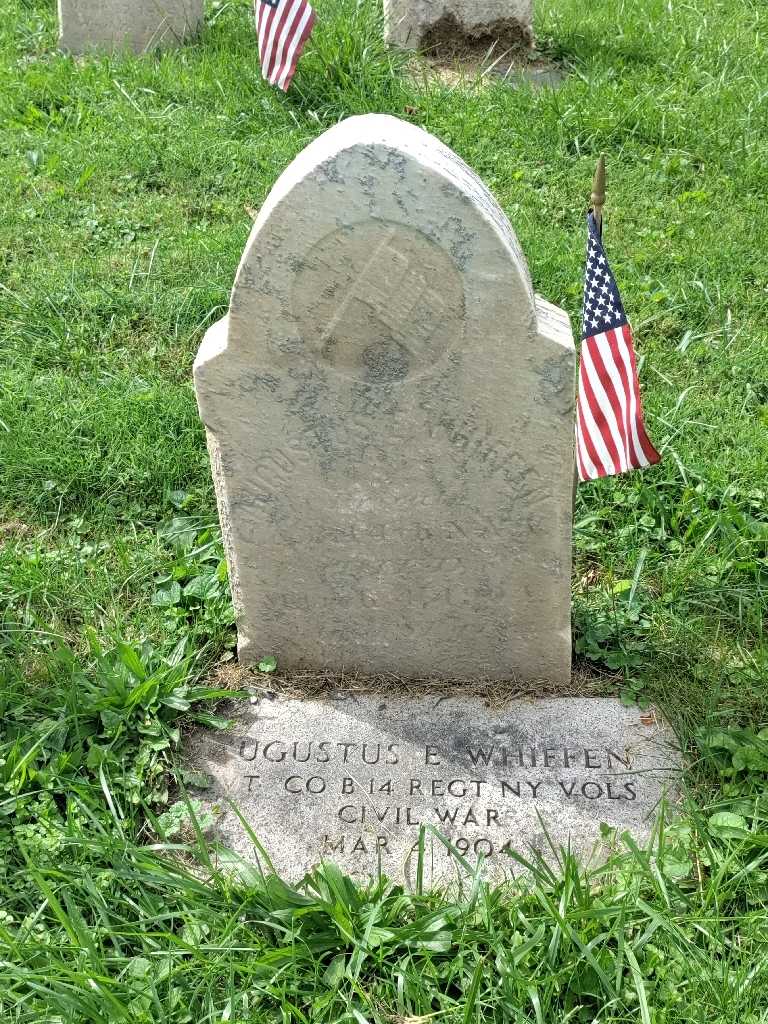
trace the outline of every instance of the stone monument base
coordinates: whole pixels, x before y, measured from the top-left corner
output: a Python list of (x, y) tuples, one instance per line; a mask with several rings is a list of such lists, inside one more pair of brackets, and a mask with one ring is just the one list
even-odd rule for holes
[(533, 44), (532, 13), (532, 0), (384, 0), (385, 40), (398, 47), (454, 56), (468, 48), (487, 48), (495, 43), (501, 49), (526, 49)]
[(216, 818), (215, 839), (267, 871), (271, 869), (228, 802), (235, 804), (281, 876), (294, 883), (321, 861), (331, 860), (353, 877), (366, 878), (381, 872), (410, 886), (415, 885), (420, 837), (423, 845), (423, 884), (446, 885), (464, 869), (440, 839), (440, 834), (473, 866), (482, 855), (486, 876), (499, 882), (521, 871), (510, 850), (529, 856), (539, 850), (552, 861), (553, 849), (568, 846), (584, 860), (607, 853), (601, 822), (646, 842), (664, 796), (673, 797), (680, 757), (672, 733), (655, 715), (606, 698), (514, 701), (497, 710), (472, 697), (387, 697), (336, 693), (320, 700), (254, 696), (229, 733), (200, 732), (187, 742), (186, 765), (209, 776), (210, 786), (195, 793)]

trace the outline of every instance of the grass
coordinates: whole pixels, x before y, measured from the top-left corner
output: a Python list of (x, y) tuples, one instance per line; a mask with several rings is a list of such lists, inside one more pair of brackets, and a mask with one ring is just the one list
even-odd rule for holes
[[(184, 1021), (653, 1021), (768, 1021), (767, 738), (758, 731), (768, 720), (768, 112), (767, 8), (755, 0), (601, 0), (587, 9), (575, 0), (544, 0), (536, 5), (537, 39), (569, 72), (559, 91), (443, 83), (411, 73), (384, 48), (374, 0), (317, 0), (319, 25), (287, 98), (261, 83), (246, 0), (210, 4), (201, 40), (162, 56), (72, 60), (56, 53), (53, 0), (0, 0), (0, 713), (0, 1018), (13, 1022)], [(387, 111), (419, 123), (456, 149), (487, 181), (510, 217), (530, 263), (536, 289), (578, 318), (584, 241), (583, 211), (598, 153), (609, 156), (606, 241), (636, 332), (649, 428), (665, 459), (657, 469), (579, 488), (573, 613), (577, 656), (627, 701), (655, 700), (672, 720), (692, 756), (685, 815), (660, 836), (655, 858), (624, 846), (599, 873), (582, 873), (567, 855), (558, 873), (536, 865), (526, 885), (491, 891), (471, 876), (459, 894), (407, 894), (385, 881), (363, 890), (325, 868), (298, 893), (277, 881), (210, 871), (199, 835), (170, 835), (158, 815), (168, 804), (180, 716), (196, 715), (214, 726), (217, 694), (203, 683), (211, 665), (232, 652), (234, 635), (208, 462), (191, 386), (191, 363), (204, 329), (222, 314), (253, 216), (282, 169), (307, 142), (342, 117), (365, 111)]]
[[(313, 874), (300, 892), (272, 877), (264, 881), (214, 873), (204, 879), (156, 850), (126, 845), (104, 832), (70, 845), (55, 870), (31, 867), (17, 905), (23, 921), (0, 924), (0, 937), (9, 942), (14, 960), (5, 967), (4, 1020), (131, 1021), (429, 1021), (645, 1021), (764, 1020), (764, 968), (757, 962), (765, 947), (765, 921), (759, 905), (743, 905), (748, 892), (733, 857), (707, 892), (690, 891), (653, 874), (641, 852), (615, 864), (608, 874), (584, 878), (569, 858), (558, 876), (534, 864), (532, 884), (514, 893), (473, 881), (449, 898), (424, 893), (408, 894), (384, 880), (362, 892), (329, 865)], [(39, 1007), (55, 1007), (56, 1016), (42, 1017)]]

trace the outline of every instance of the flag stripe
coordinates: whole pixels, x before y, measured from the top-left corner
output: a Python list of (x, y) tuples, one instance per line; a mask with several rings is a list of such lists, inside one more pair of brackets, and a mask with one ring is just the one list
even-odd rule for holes
[(581, 403), (578, 408), (578, 422), (580, 429), (580, 440), (587, 458), (586, 459), (587, 466), (591, 468), (590, 472), (591, 474), (590, 478), (596, 478), (608, 475), (608, 469), (602, 464), (592, 441), (592, 437), (585, 421), (584, 409)]
[(285, 63), (285, 69), (279, 84), (282, 89), (286, 90), (295, 72), (298, 60), (305, 44), (312, 32), (315, 20), (315, 14), (311, 9), (305, 8), (297, 33), (290, 45), (288, 54)]
[(605, 443), (605, 439), (595, 420), (593, 410), (595, 404), (585, 367), (584, 356), (582, 352), (582, 372), (580, 376), (581, 395), (580, 410), (583, 429), (588, 452), (600, 475), (612, 474), (616, 471), (610, 454)]
[(597, 373), (605, 383), (605, 388), (610, 400), (614, 425), (618, 438), (621, 472), (631, 468), (632, 456), (626, 417), (628, 398), (621, 375), (615, 362), (608, 337), (608, 332), (594, 337), (595, 368)]
[(633, 379), (635, 383), (634, 394), (636, 396), (637, 412), (634, 422), (636, 426), (639, 439), (649, 464), (657, 464), (661, 457), (651, 442), (645, 429), (640, 388), (634, 348), (632, 341), (632, 336), (627, 325), (624, 330), (624, 337), (630, 362)]
[(275, 48), (272, 81), (282, 88), (281, 83), (285, 72), (288, 68), (285, 59), (286, 44), (290, 45), (297, 40), (296, 32), (305, 12), (303, 0), (294, 0), (292, 7), (288, 10), (289, 4), (286, 5), (287, 16)]
[(588, 342), (589, 350), (584, 360), (585, 370), (588, 380), (593, 402), (592, 409), (595, 420), (600, 428), (613, 463), (615, 472), (623, 472), (627, 467), (625, 457), (625, 447), (619, 425), (621, 419), (620, 404), (611, 379), (606, 372), (600, 353), (597, 338), (593, 338)]
[(277, 8), (273, 8), (267, 5), (260, 5), (262, 12), (262, 21), (261, 30), (259, 38), (260, 60), (262, 67), (262, 72), (265, 78), (267, 77), (265, 69), (268, 59), (269, 51), (268, 44), (271, 34), (272, 23), (277, 18), (278, 14)]
[(587, 451), (586, 432), (584, 428), (580, 401), (577, 407), (577, 451), (579, 454), (580, 466), (579, 464), (580, 479), (583, 481), (590, 479), (594, 479), (604, 474), (599, 471), (594, 460)]
[(290, 0), (285, 0), (282, 6), (274, 9), (274, 14), (269, 18), (269, 23), (265, 37), (265, 49), (262, 61), (263, 65), (262, 70), (264, 78), (272, 84), (272, 68), (274, 56), (275, 41), (279, 27), (285, 15)]
[(277, 10), (265, 4), (259, 4), (260, 17), (259, 32), (260, 59), (263, 63), (267, 53), (266, 46), (270, 24), (272, 20), (277, 14)]
[(256, 19), (257, 31), (260, 47), (260, 59), (261, 57), (261, 42), (263, 34), (263, 27), (266, 14), (268, 9), (266, 4), (262, 3), (256, 3)]
[[(579, 480), (583, 481), (587, 475), (587, 470), (582, 456), (581, 447), (577, 439), (576, 450), (577, 471)], [(578, 436), (578, 430), (577, 432), (577, 438)]]
[(263, 77), (271, 84), (287, 90), (295, 73), (297, 62), (314, 26), (315, 18), (314, 12), (307, 0), (280, 0), (274, 5), (263, 0), (256, 0), (256, 23), (259, 42), (259, 55)]
[(639, 466), (643, 468), (650, 464), (640, 439), (637, 426), (638, 416), (637, 395), (638, 381), (636, 368), (633, 357), (632, 336), (628, 328), (622, 331), (621, 337), (617, 338), (620, 357), (631, 382), (629, 402), (629, 418), (632, 438)]
[(632, 386), (625, 362), (621, 357), (620, 346), (626, 343), (623, 334), (620, 342), (616, 330), (610, 330), (605, 333), (606, 341), (610, 351), (610, 360), (620, 376), (624, 395), (623, 408), (623, 431), (626, 439), (629, 461), (634, 465), (642, 455), (638, 453), (633, 435), (630, 409)]
[(606, 369), (606, 373), (610, 374), (616, 387), (619, 398), (619, 414), (626, 458), (627, 468), (632, 468), (640, 456), (637, 450), (632, 428), (633, 419), (632, 410), (632, 399), (638, 385), (627, 373), (626, 365), (622, 356), (622, 349), (626, 350), (626, 342), (623, 335), (619, 336), (618, 332), (611, 330), (597, 336), (596, 340)]
[(268, 70), (268, 79), (271, 84), (278, 84), (283, 71), (283, 53), (289, 32), (293, 29), (294, 20), (300, 16), (303, 0), (286, 0), (283, 6), (280, 20), (275, 32), (271, 53), (271, 58)]

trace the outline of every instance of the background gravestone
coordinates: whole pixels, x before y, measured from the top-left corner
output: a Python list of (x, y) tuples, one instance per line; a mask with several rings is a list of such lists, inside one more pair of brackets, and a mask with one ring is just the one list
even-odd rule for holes
[(203, 0), (59, 0), (60, 48), (75, 54), (96, 50), (131, 50), (140, 53), (162, 46), (177, 45), (199, 29), (203, 16)]
[(278, 656), (282, 668), (348, 668), (407, 676), (548, 678), (567, 686), (570, 680), (570, 594), (575, 352), (567, 316), (533, 294), (526, 263), (505, 215), (479, 179), (454, 153), (419, 128), (387, 116), (367, 115), (342, 122), (310, 145), (281, 176), (258, 216), (238, 272), (228, 316), (208, 330), (194, 366), (196, 393), (208, 436), (237, 617), (241, 661), (251, 662), (266, 652)]
[(502, 47), (529, 47), (533, 41), (532, 16), (532, 0), (384, 0), (385, 38), (387, 42), (404, 48), (443, 51), (451, 53), (466, 46), (488, 46), (497, 41)]

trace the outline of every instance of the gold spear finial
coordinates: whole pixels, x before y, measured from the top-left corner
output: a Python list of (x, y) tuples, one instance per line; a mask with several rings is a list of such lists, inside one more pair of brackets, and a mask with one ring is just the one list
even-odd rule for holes
[(605, 158), (604, 154), (601, 154), (598, 161), (593, 181), (591, 199), (591, 203), (598, 232), (602, 237), (603, 215), (603, 209), (606, 197), (606, 181)]

